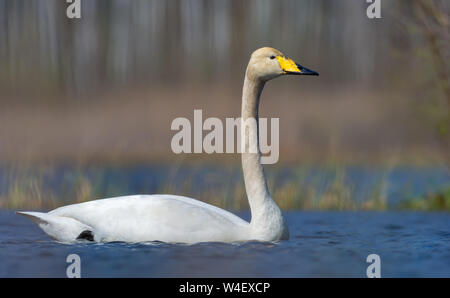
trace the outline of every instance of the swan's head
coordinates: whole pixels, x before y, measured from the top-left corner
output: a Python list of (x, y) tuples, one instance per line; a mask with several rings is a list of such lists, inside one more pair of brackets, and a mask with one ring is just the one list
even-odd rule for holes
[(296, 63), (291, 59), (285, 56), (279, 51), (273, 48), (265, 47), (257, 50), (252, 53), (247, 70), (247, 76), (252, 79), (258, 79), (263, 81), (267, 81), (282, 75), (313, 75), (318, 76), (318, 73), (300, 65), (301, 64)]

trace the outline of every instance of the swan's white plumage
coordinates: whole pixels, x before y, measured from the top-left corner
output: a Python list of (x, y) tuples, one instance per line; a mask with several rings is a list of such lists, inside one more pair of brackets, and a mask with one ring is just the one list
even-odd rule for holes
[[(229, 242), (251, 240), (273, 241), (290, 238), (288, 229), (280, 210), (269, 194), (261, 161), (261, 154), (259, 148), (257, 125), (246, 128), (242, 125), (243, 148), (249, 148), (253, 145), (257, 146), (257, 153), (246, 151), (242, 153), (242, 163), (245, 185), (252, 216), (250, 224), (229, 212), (211, 205), (186, 197), (170, 195), (139, 195), (97, 200), (62, 207), (46, 213), (32, 212), (17, 212), (36, 222), (40, 228), (54, 239), (65, 242), (76, 241), (82, 232), (89, 231), (89, 237), (98, 242), (119, 241), (133, 242), (152, 241), (159, 241), (177, 243), (192, 243), (208, 241)], [(285, 58), (282, 53), (272, 48), (260, 48), (252, 54), (245, 75), (242, 100), (242, 119), (254, 118), (258, 122), (258, 111), (261, 92), (266, 81), (287, 74), (319, 74), (302, 67), (298, 68), (292, 60)]]
[(73, 218), (54, 215), (49, 213), (35, 212), (16, 212), (30, 219), (34, 222), (45, 232), (52, 238), (61, 242), (71, 242), (75, 241), (82, 231), (88, 230), (92, 230), (92, 228), (84, 223), (80, 222)]
[[(31, 212), (22, 212), (18, 214), (35, 217), (36, 221), (41, 228), (54, 239), (65, 242), (74, 241), (79, 234), (85, 230), (90, 230), (94, 236), (94, 240), (99, 242), (120, 241), (132, 242), (153, 241), (188, 243), (194, 243), (204, 241), (219, 241), (224, 242), (241, 241), (246, 239), (244, 231), (248, 228), (249, 223), (229, 212), (211, 205), (187, 197), (170, 195), (135, 195), (90, 201), (61, 207), (47, 213)], [(74, 224), (67, 225), (68, 220)]]

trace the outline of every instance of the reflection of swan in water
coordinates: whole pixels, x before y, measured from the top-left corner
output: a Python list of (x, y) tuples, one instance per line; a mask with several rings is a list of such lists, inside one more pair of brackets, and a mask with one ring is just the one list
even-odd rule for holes
[[(246, 190), (251, 210), (251, 222), (249, 223), (229, 212), (211, 205), (186, 197), (171, 195), (137, 195), (97, 200), (61, 207), (47, 213), (33, 212), (17, 212), (32, 220), (51, 237), (61, 242), (71, 242), (81, 239), (101, 242), (116, 241), (136, 242), (149, 241), (157, 241), (183, 243), (191, 243), (211, 241), (229, 242), (251, 240), (271, 241), (289, 239), (288, 229), (280, 210), (269, 194), (260, 160), (257, 126), (250, 125), (245, 129), (247, 138), (242, 137), (247, 149), (242, 154), (242, 164)], [(318, 75), (317, 73), (294, 63), (277, 50), (270, 48), (260, 48), (252, 54), (245, 76), (242, 101), (242, 120), (250, 118), (258, 119), (258, 109), (260, 96), (266, 81), (285, 74)], [(257, 144), (257, 151), (247, 150), (251, 144)]]

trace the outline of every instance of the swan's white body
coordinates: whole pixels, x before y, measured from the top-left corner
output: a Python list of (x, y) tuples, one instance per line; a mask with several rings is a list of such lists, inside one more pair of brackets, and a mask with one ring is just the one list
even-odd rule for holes
[(94, 240), (98, 242), (120, 241), (133, 242), (156, 240), (166, 242), (192, 243), (204, 241), (224, 241), (224, 242), (245, 240), (249, 227), (249, 223), (227, 211), (188, 197), (168, 195), (136, 195), (97, 200), (61, 207), (47, 213), (27, 212), (20, 213), (34, 219), (41, 228), (54, 239), (64, 242), (74, 241), (82, 231), (93, 231)]
[[(223, 209), (186, 197), (170, 195), (137, 195), (97, 200), (61, 207), (47, 213), (35, 212), (18, 212), (34, 221), (45, 232), (54, 239), (63, 242), (73, 242), (81, 238), (100, 242), (120, 241), (131, 242), (158, 241), (177, 243), (193, 243), (209, 241), (230, 242), (253, 240), (268, 241), (275, 241), (289, 238), (288, 229), (280, 210), (269, 194), (262, 166), (260, 162), (260, 155), (257, 126), (244, 128), (242, 134), (247, 148), (256, 141), (258, 153), (242, 153), (242, 163), (246, 190), (250, 205), (252, 218), (250, 223)], [(258, 121), (258, 109), (260, 96), (266, 81), (286, 73), (308, 74), (315, 73), (300, 66), (296, 67), (292, 60), (286, 58), (277, 50), (270, 48), (262, 48), (253, 53), (247, 68), (243, 89), (242, 120), (252, 117)], [(82, 237), (87, 232), (88, 237)], [(301, 73), (308, 71), (312, 73)]]

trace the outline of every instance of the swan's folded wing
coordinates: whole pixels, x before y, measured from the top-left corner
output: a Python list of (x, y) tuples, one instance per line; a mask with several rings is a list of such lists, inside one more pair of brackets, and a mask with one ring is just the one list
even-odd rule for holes
[(191, 243), (205, 241), (232, 241), (244, 236), (242, 232), (248, 223), (229, 212), (205, 203), (185, 197), (168, 195), (149, 195), (145, 196), (132, 196), (90, 201), (84, 203), (66, 206), (53, 210), (49, 214), (72, 218), (91, 227), (97, 237), (103, 241), (124, 241), (131, 242), (154, 241)]

